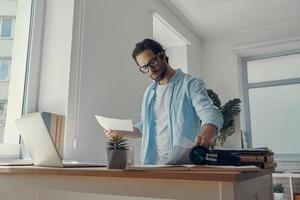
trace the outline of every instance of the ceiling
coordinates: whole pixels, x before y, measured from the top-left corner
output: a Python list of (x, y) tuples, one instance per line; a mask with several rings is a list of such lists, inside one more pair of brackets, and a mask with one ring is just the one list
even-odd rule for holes
[(255, 34), (259, 32), (272, 32), (276, 31), (283, 35), (291, 35), (300, 37), (300, 0), (163, 0), (164, 3), (180, 17), (187, 24), (192, 28), (201, 39), (212, 39), (226, 37), (230, 37), (234, 35), (249, 34)]

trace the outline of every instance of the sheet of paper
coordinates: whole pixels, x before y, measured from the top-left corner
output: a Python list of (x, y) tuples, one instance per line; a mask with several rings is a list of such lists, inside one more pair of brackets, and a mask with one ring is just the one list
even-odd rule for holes
[(176, 171), (186, 171), (190, 169), (186, 166), (182, 165), (133, 165), (135, 166), (130, 166), (125, 169), (128, 170), (139, 170), (152, 171), (150, 170), (157, 171), (169, 171), (167, 170)]
[(131, 119), (124, 120), (122, 119), (114, 119), (101, 116), (97, 115), (95, 115), (96, 118), (99, 124), (106, 130), (112, 129), (113, 130), (134, 131), (133, 130), (133, 124)]

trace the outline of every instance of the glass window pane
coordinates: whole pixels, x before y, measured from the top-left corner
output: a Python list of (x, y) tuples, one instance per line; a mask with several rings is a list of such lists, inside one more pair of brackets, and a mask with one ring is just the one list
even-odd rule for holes
[(1, 37), (11, 37), (12, 35), (12, 20), (10, 19), (3, 19), (2, 22)]
[(0, 100), (0, 127), (4, 127), (5, 123), (6, 113), (7, 100)]
[(291, 85), (287, 85), (250, 89), (249, 92), (249, 97), (252, 139), (253, 147), (261, 147), (265, 146), (271, 148), (276, 153), (287, 154), (300, 153), (300, 147), (299, 143), (300, 133), (300, 84), (293, 84)]
[[(0, 146), (4, 143), (19, 143), (19, 136), (14, 123), (16, 116), (20, 116), (22, 112), (23, 91), (25, 87), (24, 83), (26, 68), (26, 59), (28, 55), (29, 34), (31, 13), (34, 9), (31, 9), (32, 1), (30, 0), (21, 0), (23, 1), (14, 0), (4, 1), (0, 0), (0, 23)], [(15, 27), (15, 21), (18, 21), (18, 27)], [(16, 41), (14, 37), (17, 37)], [(18, 66), (15, 69), (14, 66)], [(13, 76), (13, 79), (9, 79)], [(10, 69), (14, 68), (14, 70)]]
[(0, 61), (1, 66), (0, 64), (0, 81), (8, 81), (9, 77), (10, 64), (9, 61), (2, 61), (1, 63)]
[(247, 61), (248, 82), (251, 83), (269, 81), (286, 79), (295, 78), (299, 78), (300, 76), (300, 54), (294, 54), (290, 55), (282, 56), (270, 58), (251, 61)]

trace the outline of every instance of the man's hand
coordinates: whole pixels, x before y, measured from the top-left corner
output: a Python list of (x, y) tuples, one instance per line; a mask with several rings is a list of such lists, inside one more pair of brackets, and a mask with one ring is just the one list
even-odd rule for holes
[(195, 139), (195, 140), (196, 145), (205, 146), (203, 147), (209, 148), (210, 145), (213, 139), (217, 132), (217, 130), (215, 126), (210, 124), (205, 124), (207, 125), (204, 125), (201, 132)]
[(210, 144), (211, 144), (212, 140), (204, 136), (201, 135), (203, 134), (199, 135), (198, 135), (195, 140), (196, 145), (199, 145), (204, 147), (209, 148)]
[(110, 130), (104, 130), (105, 134), (108, 139), (111, 139), (118, 136), (122, 136), (123, 138), (122, 132), (117, 130), (113, 130), (109, 129)]
[(121, 137), (134, 138), (140, 138), (142, 135), (138, 129), (134, 127), (134, 130), (132, 131), (126, 131), (118, 130), (114, 130), (108, 129), (110, 130), (104, 130), (104, 132), (106, 136), (108, 139), (112, 139), (112, 137), (121, 136)]

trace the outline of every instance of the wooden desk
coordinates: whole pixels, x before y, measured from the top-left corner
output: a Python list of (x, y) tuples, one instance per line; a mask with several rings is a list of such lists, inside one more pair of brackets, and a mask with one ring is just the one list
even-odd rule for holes
[(105, 168), (60, 168), (38, 167), (0, 167), (0, 188), (28, 188), (38, 190), (72, 191), (74, 192), (91, 193), (137, 197), (163, 198), (174, 199), (186, 199), (225, 200), (249, 200), (253, 199), (266, 200), (273, 199), (272, 188), (272, 177), (273, 169), (262, 170), (258, 172), (240, 172), (236, 171), (226, 172), (220, 170), (211, 172), (207, 171), (135, 171), (109, 170)]

